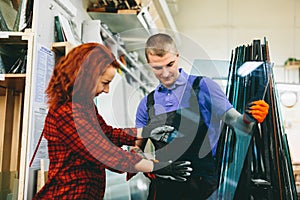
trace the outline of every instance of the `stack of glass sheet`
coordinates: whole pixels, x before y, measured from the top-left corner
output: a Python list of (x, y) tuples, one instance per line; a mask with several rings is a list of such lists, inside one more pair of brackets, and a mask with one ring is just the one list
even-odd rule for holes
[(281, 117), (279, 100), (273, 75), (272, 66), (269, 56), (268, 43), (265, 38), (263, 43), (259, 40), (253, 40), (253, 44), (238, 46), (232, 53), (229, 70), (226, 92), (227, 97), (233, 105), (240, 113), (244, 113), (245, 105), (251, 101), (261, 99), (265, 100), (270, 106), (269, 113), (264, 122), (255, 124), (250, 134), (224, 126), (219, 142), (219, 156), (221, 161), (219, 167), (220, 176), (218, 189), (211, 197), (211, 199), (222, 199), (226, 200), (235, 199), (280, 199), (296, 200), (297, 196), (290, 157), (288, 144), (284, 130), (282, 117)]

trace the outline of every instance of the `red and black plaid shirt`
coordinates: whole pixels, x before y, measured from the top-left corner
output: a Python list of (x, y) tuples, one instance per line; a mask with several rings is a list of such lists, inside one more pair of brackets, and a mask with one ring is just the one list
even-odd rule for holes
[(34, 199), (90, 199), (103, 199), (105, 188), (105, 168), (120, 171), (134, 171), (134, 165), (142, 159), (139, 156), (126, 151), (120, 148), (123, 145), (133, 145), (136, 138), (136, 129), (119, 129), (108, 126), (100, 115), (95, 107), (89, 109), (77, 104), (68, 103), (56, 109), (50, 109), (46, 118), (43, 132), (43, 136), (48, 140), (48, 150), (50, 162), (48, 176), (48, 180), (45, 185), (36, 195)]

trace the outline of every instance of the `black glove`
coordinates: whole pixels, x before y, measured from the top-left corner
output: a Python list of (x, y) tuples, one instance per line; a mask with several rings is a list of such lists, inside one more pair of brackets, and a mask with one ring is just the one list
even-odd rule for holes
[(166, 125), (164, 125), (154, 128), (152, 127), (154, 126), (147, 126), (143, 128), (142, 137), (145, 138), (150, 138), (157, 141), (164, 142), (166, 143), (169, 137), (170, 133), (172, 133), (174, 131), (174, 127)]
[(168, 179), (175, 181), (183, 182), (187, 180), (187, 179), (191, 174), (190, 172), (193, 170), (191, 166), (191, 162), (189, 161), (176, 161), (174, 162), (170, 161), (166, 162), (162, 162), (154, 161), (154, 165), (153, 172), (156, 176), (161, 178)]

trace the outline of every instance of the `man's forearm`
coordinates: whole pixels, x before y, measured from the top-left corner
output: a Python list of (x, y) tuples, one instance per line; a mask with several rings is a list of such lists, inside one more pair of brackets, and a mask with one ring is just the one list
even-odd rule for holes
[(253, 122), (249, 124), (245, 123), (243, 119), (243, 115), (239, 113), (236, 109), (232, 108), (231, 108), (224, 114), (223, 118), (225, 123), (229, 126), (236, 129), (242, 130), (243, 132), (250, 133), (254, 124)]

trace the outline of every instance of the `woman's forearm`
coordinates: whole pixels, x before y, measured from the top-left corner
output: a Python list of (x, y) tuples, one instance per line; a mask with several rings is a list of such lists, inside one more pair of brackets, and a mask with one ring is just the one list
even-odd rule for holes
[(153, 161), (145, 159), (143, 159), (135, 165), (135, 169), (138, 171), (143, 172), (151, 172), (153, 171), (153, 167), (154, 167)]

